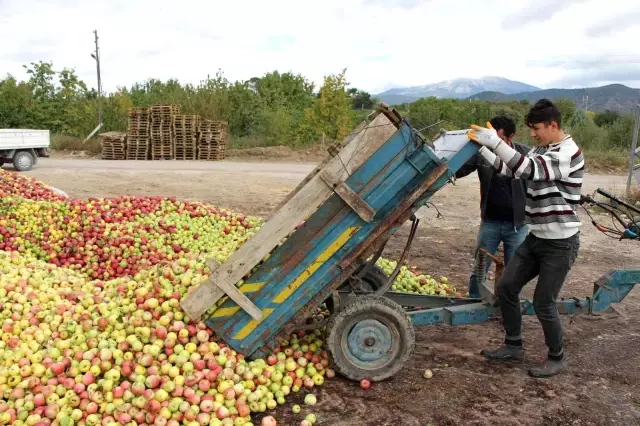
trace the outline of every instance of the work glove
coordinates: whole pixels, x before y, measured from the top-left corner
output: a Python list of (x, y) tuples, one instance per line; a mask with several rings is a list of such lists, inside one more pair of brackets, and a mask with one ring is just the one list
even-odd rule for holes
[(502, 140), (497, 134), (496, 130), (492, 126), (489, 121), (486, 128), (475, 125), (470, 126), (473, 129), (468, 132), (468, 138), (492, 150), (495, 150)]

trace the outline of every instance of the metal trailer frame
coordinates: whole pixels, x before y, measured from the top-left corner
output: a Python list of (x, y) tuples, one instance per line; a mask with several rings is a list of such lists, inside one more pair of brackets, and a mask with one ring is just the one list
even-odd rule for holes
[[(327, 325), (327, 348), (337, 372), (351, 379), (384, 380), (400, 370), (412, 352), (415, 340), (413, 326), (436, 324), (462, 325), (484, 322), (499, 314), (492, 291), (481, 279), (482, 299), (403, 294), (386, 291), (397, 275), (401, 262), (386, 283), (374, 286), (375, 293), (353, 291), (366, 278), (389, 238), (407, 221), (413, 219), (409, 240), (401, 259), (406, 255), (417, 226), (414, 213), (451, 180), (458, 169), (478, 150), (478, 145), (466, 139), (466, 131), (446, 132), (431, 145), (398, 113), (383, 106), (377, 112), (377, 117), (368, 124), (364, 123), (340, 145), (332, 147), (330, 156), (311, 173), (286, 199), (258, 233), (244, 245), (223, 265), (212, 264), (213, 274), (181, 303), (190, 318), (197, 319), (214, 304), (217, 308), (206, 320), (206, 324), (231, 347), (250, 358), (267, 356), (293, 330)], [(581, 300), (573, 298), (559, 302), (559, 312), (564, 313), (591, 312), (601, 310), (623, 299), (640, 279), (640, 271), (612, 271), (596, 283), (593, 296)], [(334, 312), (325, 323), (305, 325), (306, 321), (324, 301), (333, 301)], [(360, 165), (349, 169), (350, 161), (365, 149), (371, 150), (366, 156), (360, 155)], [(525, 299), (522, 303), (523, 314), (535, 314), (533, 304)], [(390, 124), (396, 128), (394, 132), (376, 133), (374, 128)], [(307, 209), (302, 223), (294, 208)], [(300, 204), (301, 200), (312, 199), (320, 206)], [(245, 276), (236, 289), (232, 283), (234, 278)], [(273, 235), (286, 235), (288, 230), (288, 239), (275, 241)], [(367, 140), (367, 131), (376, 134), (378, 139)], [(260, 264), (262, 254), (271, 252)], [(414, 310), (405, 310), (402, 306), (412, 306)], [(351, 149), (350, 158), (342, 156)]]

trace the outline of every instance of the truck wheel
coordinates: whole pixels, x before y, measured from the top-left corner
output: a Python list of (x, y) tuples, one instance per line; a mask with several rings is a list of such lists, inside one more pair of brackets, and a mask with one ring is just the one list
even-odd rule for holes
[(326, 341), (328, 352), (337, 372), (349, 379), (358, 381), (365, 378), (374, 381), (380, 381), (391, 377), (401, 370), (413, 352), (415, 341), (415, 334), (413, 325), (401, 306), (387, 298), (380, 296), (368, 295), (358, 297), (349, 301), (338, 313), (331, 316), (327, 326), (329, 333)]
[(28, 152), (24, 151), (20, 151), (15, 154), (13, 158), (13, 164), (16, 170), (21, 171), (27, 171), (31, 170), (34, 164), (34, 159), (32, 155)]

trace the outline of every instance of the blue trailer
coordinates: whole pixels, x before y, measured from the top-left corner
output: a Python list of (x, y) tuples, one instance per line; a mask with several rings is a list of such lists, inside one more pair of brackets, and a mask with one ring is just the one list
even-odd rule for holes
[[(461, 325), (483, 322), (499, 313), (491, 290), (484, 279), (482, 286), (483, 298), (477, 299), (407, 294), (388, 291), (397, 276), (418, 224), (415, 214), (435, 193), (453, 180), (455, 173), (479, 148), (466, 137), (466, 130), (443, 132), (432, 142), (428, 141), (398, 112), (383, 105), (342, 142), (329, 150), (330, 154), (283, 202), (261, 229), (222, 265), (211, 263), (213, 274), (181, 303), (191, 319), (205, 319), (208, 326), (232, 348), (250, 358), (269, 355), (282, 339), (296, 329), (326, 326), (328, 333), (325, 345), (337, 372), (353, 380), (365, 378), (375, 381), (386, 379), (400, 370), (414, 349), (414, 326), (437, 324)], [(561, 313), (589, 312), (604, 309), (612, 303), (621, 301), (640, 278), (640, 271), (613, 271), (596, 284), (592, 297), (559, 301)], [(388, 240), (404, 223), (411, 221), (412, 225), (406, 248), (398, 262), (396, 270), (388, 278), (375, 264)], [(308, 319), (322, 303), (330, 308), (332, 314), (325, 322), (308, 324)], [(534, 314), (532, 302), (523, 300), (523, 314)], [(488, 255), (480, 252), (481, 262)]]

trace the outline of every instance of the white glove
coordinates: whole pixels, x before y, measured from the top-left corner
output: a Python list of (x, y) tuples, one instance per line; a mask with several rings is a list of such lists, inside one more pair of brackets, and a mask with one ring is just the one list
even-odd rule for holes
[(471, 125), (472, 129), (468, 133), (468, 138), (492, 150), (495, 150), (502, 140), (497, 134), (496, 130), (491, 126), (490, 122), (487, 122), (487, 128), (482, 127), (475, 125)]

